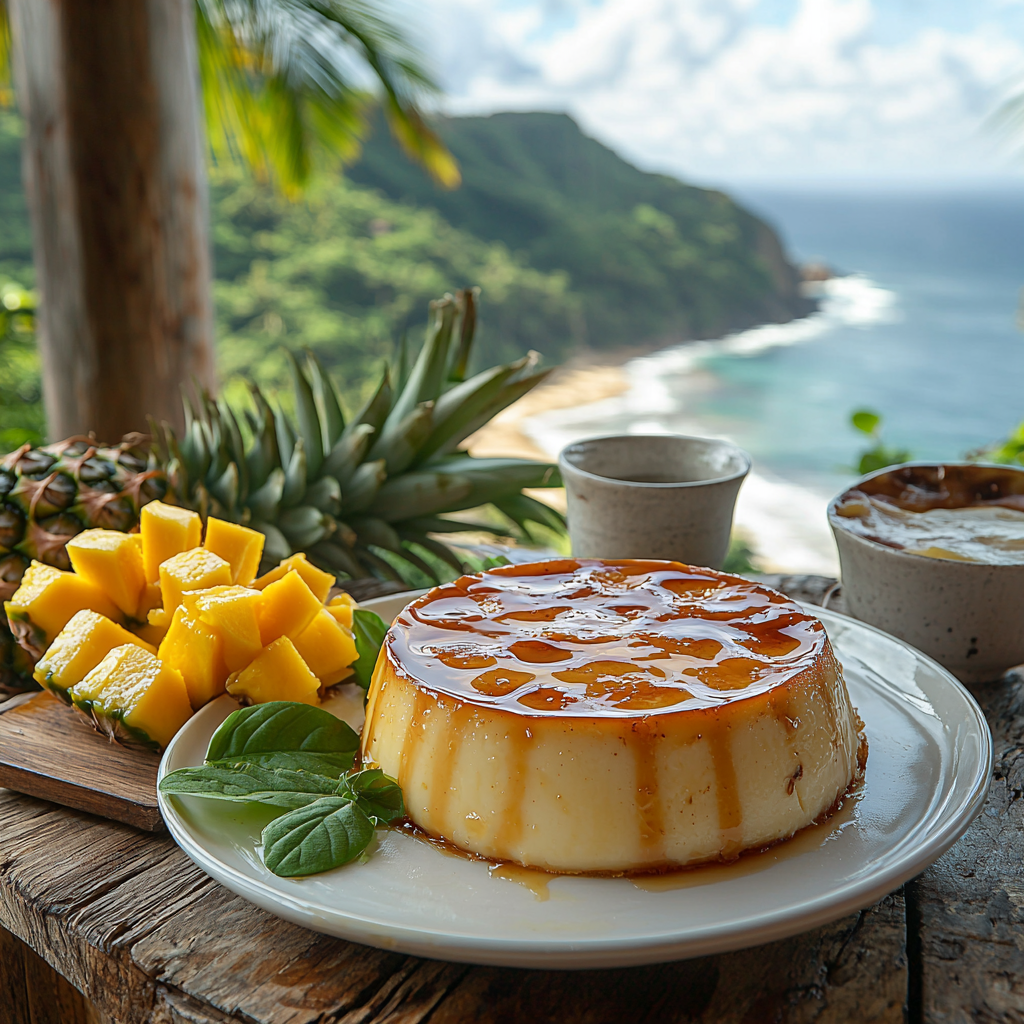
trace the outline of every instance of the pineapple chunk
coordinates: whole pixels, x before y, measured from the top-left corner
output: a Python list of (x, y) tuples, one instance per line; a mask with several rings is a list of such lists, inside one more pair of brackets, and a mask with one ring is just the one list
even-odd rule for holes
[(260, 593), (249, 588), (237, 586), (220, 586), (208, 590), (186, 593), (183, 598), (184, 607), (190, 615), (195, 616), (220, 635), (223, 645), (223, 657), (229, 672), (236, 672), (246, 667), (261, 651), (262, 645), (257, 615), (257, 606), (261, 599)]
[(264, 590), (271, 584), (281, 580), (289, 571), (296, 571), (321, 603), (325, 602), (331, 589), (335, 584), (335, 577), (329, 573), (322, 571), (308, 561), (305, 554), (300, 552), (281, 561), (279, 565), (262, 576), (252, 584), (256, 589)]
[(348, 630), (352, 630), (353, 618), (353, 611), (357, 604), (350, 594), (343, 592), (330, 600), (326, 609), (340, 624)]
[(169, 623), (163, 622), (156, 624), (149, 622), (137, 624), (129, 627), (131, 632), (156, 650), (162, 641), (167, 631)]
[(145, 584), (141, 551), (130, 535), (115, 530), (88, 529), (67, 541), (66, 548), (72, 567), (77, 574), (107, 594), (126, 616), (135, 617)]
[(131, 739), (149, 746), (164, 747), (193, 713), (181, 674), (177, 670), (164, 665), (157, 656), (133, 643), (115, 648), (69, 692), (75, 706), (91, 717), (97, 727), (115, 739)]
[(197, 513), (158, 501), (153, 501), (142, 507), (140, 521), (145, 579), (147, 583), (157, 583), (159, 579), (159, 568), (162, 562), (177, 554), (199, 546), (201, 541), (202, 523)]
[(70, 703), (66, 691), (81, 681), (113, 648), (128, 644), (134, 644), (154, 654), (155, 649), (120, 626), (94, 611), (83, 609), (75, 614), (49, 647), (34, 669), (33, 676), (38, 683)]
[(252, 583), (256, 576), (263, 550), (265, 538), (262, 533), (233, 523), (210, 517), (207, 522), (205, 539), (203, 545), (206, 549), (218, 555), (230, 563), (232, 574), (231, 583), (247, 586)]
[(183, 593), (231, 584), (231, 566), (224, 558), (202, 547), (196, 547), (168, 558), (159, 566), (160, 582), (164, 612), (170, 617), (181, 603)]
[(89, 609), (116, 622), (122, 621), (120, 611), (111, 599), (96, 586), (74, 573), (63, 571), (33, 560), (23, 576), (19, 588), (4, 606), (13, 632), (37, 657), (41, 656), (56, 636), (77, 612), (83, 609)]
[(260, 596), (257, 612), (262, 643), (265, 647), (284, 635), (294, 639), (310, 624), (323, 605), (296, 570), (291, 570), (279, 580), (267, 586)]
[(306, 629), (302, 631), (294, 641), (295, 648), (311, 670), (321, 681), (324, 686), (332, 686), (351, 674), (351, 666), (358, 657), (353, 636), (348, 630), (341, 626), (330, 612), (325, 608), (320, 610)]
[(159, 583), (146, 583), (143, 588), (136, 611), (132, 617), (141, 622), (146, 622), (149, 611), (162, 607), (163, 602)]
[(227, 691), (233, 695), (255, 704), (281, 700), (317, 704), (320, 682), (305, 663), (288, 637), (281, 637), (263, 649), (257, 658), (246, 668), (230, 677), (227, 683)]
[(182, 675), (192, 707), (197, 710), (224, 691), (228, 673), (223, 654), (223, 642), (219, 634), (196, 615), (192, 615), (182, 606), (176, 610), (166, 635), (160, 645), (158, 656), (165, 665), (178, 670)]

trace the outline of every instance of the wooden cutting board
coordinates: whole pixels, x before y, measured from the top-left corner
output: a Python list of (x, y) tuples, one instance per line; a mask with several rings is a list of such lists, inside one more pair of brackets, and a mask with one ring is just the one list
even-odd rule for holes
[(82, 716), (48, 692), (19, 695), (0, 705), (0, 786), (152, 831), (165, 830), (158, 806), (156, 789), (159, 755), (142, 749), (121, 747), (95, 731)]

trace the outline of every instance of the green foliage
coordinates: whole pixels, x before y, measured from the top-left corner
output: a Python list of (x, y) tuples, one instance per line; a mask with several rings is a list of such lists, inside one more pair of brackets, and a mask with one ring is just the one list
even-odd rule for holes
[(265, 768), (309, 771), (335, 778), (351, 768), (359, 742), (358, 736), (350, 726), (321, 708), (294, 702), (273, 701), (239, 709), (234, 712), (218, 727), (210, 741), (206, 759), (208, 764), (225, 765), (248, 763)]
[(230, 392), (231, 378), (253, 380), (272, 394), (289, 377), (283, 349), (310, 348), (336, 376), (343, 396), (354, 405), (369, 394), (383, 361), (394, 351), (395, 338), (422, 330), (422, 312), (431, 298), (463, 283), (479, 283), (486, 306), (480, 328), (478, 360), (485, 365), (516, 356), (533, 347), (555, 357), (566, 353), (577, 338), (578, 299), (570, 293), (565, 273), (539, 273), (498, 242), (487, 243), (450, 226), (437, 213), (393, 202), (370, 190), (354, 187), (337, 174), (321, 176), (309, 189), (301, 203), (291, 203), (231, 168), (213, 170), (211, 190), (220, 366)]
[(573, 336), (599, 348), (717, 336), (725, 331), (767, 321), (786, 320), (809, 311), (809, 304), (799, 296), (796, 278), (770, 228), (721, 193), (689, 186), (667, 176), (642, 172), (582, 133), (568, 116), (540, 112), (447, 119), (439, 124), (439, 134), (460, 163), (463, 186), (450, 194), (437, 189), (400, 156), (384, 131), (378, 131), (364, 144), (363, 159), (348, 171), (351, 180), (409, 204), (436, 209), (449, 224), (480, 239), (502, 242), (540, 272), (566, 274), (579, 307)]
[(1021, 422), (1007, 437), (990, 448), (971, 453), (970, 457), (982, 461), (1015, 465), (1024, 465), (1024, 422)]
[(245, 163), (261, 180), (272, 181), (291, 196), (307, 186), (316, 163), (330, 165), (356, 156), (367, 127), (372, 98), (362, 82), (368, 77), (380, 87), (382, 108), (397, 142), (441, 185), (454, 188), (459, 182), (458, 168), (450, 154), (424, 120), (418, 104), (422, 96), (436, 93), (436, 86), (402, 28), (380, 15), (373, 4), (354, 0), (196, 0), (199, 63), (208, 139), (213, 156), (221, 163)]
[(880, 414), (868, 409), (860, 409), (851, 414), (850, 423), (857, 430), (871, 439), (873, 443), (871, 447), (863, 451), (857, 465), (856, 470), (860, 475), (865, 475), (890, 466), (910, 461), (913, 457), (910, 451), (885, 445), (881, 435), (882, 418)]
[(35, 295), (15, 282), (0, 275), (0, 452), (12, 451), (27, 442), (33, 445), (42, 444), (45, 432), (45, 415), (42, 403), (39, 360), (35, 342)]
[(723, 567), (723, 572), (738, 574), (754, 573), (761, 571), (754, 562), (755, 552), (746, 540), (740, 535), (733, 533), (730, 539), (729, 547)]
[[(324, 710), (293, 702), (274, 702), (233, 712), (211, 739), (204, 765), (179, 769), (162, 778), (159, 789), (166, 794), (251, 804), (277, 809), (280, 814), (262, 830), (263, 861), (272, 872), (289, 877), (307, 875), (339, 867), (361, 855), (370, 843), (375, 829), (405, 816), (404, 800), (398, 783), (376, 768), (339, 775), (339, 761), (352, 758), (355, 733), (344, 723), (326, 721), (332, 717)], [(304, 765), (302, 771), (286, 767), (268, 767), (268, 757)]]

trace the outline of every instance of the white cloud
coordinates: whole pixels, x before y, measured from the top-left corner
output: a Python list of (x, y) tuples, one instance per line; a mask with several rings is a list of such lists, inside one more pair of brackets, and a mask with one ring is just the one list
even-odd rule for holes
[(645, 165), (702, 177), (738, 176), (975, 173), (1007, 166), (1006, 158), (982, 129), (983, 122), (1024, 66), (1024, 47), (1005, 29), (1021, 19), (1001, 0), (978, 3), (978, 18), (970, 27), (930, 25), (924, 14), (895, 40), (879, 29), (879, 13), (870, 0), (798, 0), (788, 18), (769, 24), (761, 14), (757, 0), (520, 0), (512, 6), (493, 0), (429, 0), (430, 37), (454, 113), (550, 109), (570, 111), (588, 131)]

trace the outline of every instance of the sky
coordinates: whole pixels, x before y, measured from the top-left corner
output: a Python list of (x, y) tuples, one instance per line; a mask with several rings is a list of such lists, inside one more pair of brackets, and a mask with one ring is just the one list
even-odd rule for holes
[(1024, 0), (419, 0), (409, 13), (445, 90), (444, 110), (455, 115), (506, 110), (555, 110), (570, 113), (587, 132), (646, 169), (679, 174), (695, 181), (872, 180), (919, 182), (1024, 177), (1024, 157), (996, 127), (995, 113), (1010, 95), (1024, 90)]

